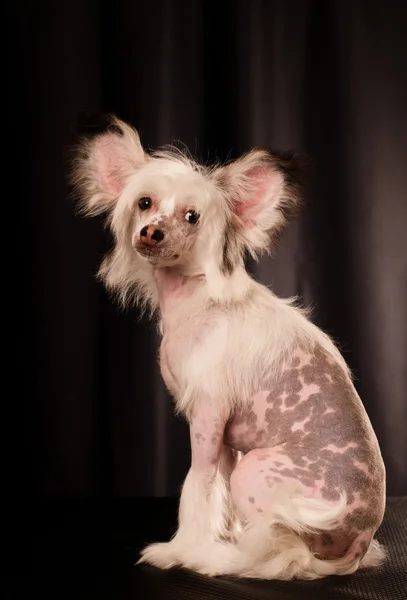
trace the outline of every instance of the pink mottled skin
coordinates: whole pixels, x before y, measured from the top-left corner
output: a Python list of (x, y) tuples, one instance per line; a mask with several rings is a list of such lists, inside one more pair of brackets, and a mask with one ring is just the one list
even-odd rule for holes
[[(384, 473), (377, 442), (361, 402), (350, 379), (330, 355), (317, 345), (312, 351), (298, 348), (286, 362), (280, 379), (272, 385), (269, 380), (259, 381), (258, 390), (251, 398), (242, 399), (245, 409), (221, 419), (213, 404), (202, 402), (190, 419), (192, 459), (191, 469), (199, 473), (208, 484), (214, 479), (222, 450), (226, 446), (245, 454), (231, 475), (230, 490), (235, 507), (243, 521), (261, 517), (267, 513), (280, 486), (292, 486), (309, 497), (338, 500), (342, 491), (347, 493), (347, 516), (342, 530), (322, 535), (310, 535), (309, 546), (321, 558), (336, 558), (349, 553), (363, 557), (384, 514)], [(194, 294), (199, 290), (200, 278), (186, 278), (169, 268), (155, 270), (163, 325), (163, 336), (160, 354), (162, 375), (169, 390), (176, 398), (181, 394), (183, 385), (180, 368), (186, 356), (216, 318), (217, 307), (209, 307), (196, 314), (192, 308)]]

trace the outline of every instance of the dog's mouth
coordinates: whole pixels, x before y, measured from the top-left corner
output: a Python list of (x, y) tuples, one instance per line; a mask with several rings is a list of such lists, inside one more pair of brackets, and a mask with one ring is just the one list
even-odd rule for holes
[(180, 258), (180, 254), (173, 252), (170, 248), (166, 248), (163, 246), (158, 245), (152, 246), (147, 246), (140, 244), (135, 245), (135, 250), (142, 256), (147, 259), (151, 262), (160, 262), (161, 260), (167, 263), (169, 261), (176, 261)]

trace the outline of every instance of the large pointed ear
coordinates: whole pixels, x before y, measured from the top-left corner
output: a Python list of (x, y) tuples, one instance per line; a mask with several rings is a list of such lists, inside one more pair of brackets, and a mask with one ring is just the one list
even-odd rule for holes
[(76, 154), (71, 168), (70, 179), (79, 198), (80, 208), (84, 214), (93, 216), (112, 209), (121, 193), (129, 176), (147, 160), (136, 130), (114, 116), (109, 115), (101, 120), (81, 122), (75, 129), (80, 141), (75, 150)]
[(233, 162), (219, 169), (215, 174), (216, 179), (224, 192), (233, 215), (236, 227), (245, 241), (248, 249), (254, 256), (257, 250), (269, 250), (271, 239), (300, 208), (306, 176), (310, 166), (309, 158), (292, 152), (279, 153), (261, 149), (255, 149)]

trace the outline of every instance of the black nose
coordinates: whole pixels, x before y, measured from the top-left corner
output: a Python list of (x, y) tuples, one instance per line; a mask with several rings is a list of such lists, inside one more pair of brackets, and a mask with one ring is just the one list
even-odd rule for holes
[(163, 240), (164, 238), (164, 233), (159, 227), (152, 225), (144, 226), (140, 232), (140, 237), (142, 242), (147, 245), (153, 245)]
[(157, 228), (157, 229), (154, 230), (151, 237), (158, 242), (162, 241), (164, 238), (164, 234), (162, 230)]

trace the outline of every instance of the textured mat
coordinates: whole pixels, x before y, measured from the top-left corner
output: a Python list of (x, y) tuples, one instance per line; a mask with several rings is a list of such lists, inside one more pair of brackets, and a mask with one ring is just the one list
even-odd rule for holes
[(211, 599), (224, 600), (407, 600), (407, 498), (388, 498), (385, 519), (376, 537), (386, 546), (388, 554), (387, 562), (379, 569), (361, 571), (351, 576), (333, 577), (313, 582), (291, 582), (239, 580), (224, 577), (212, 579), (181, 569), (163, 571), (147, 566), (134, 566), (140, 548), (150, 541), (167, 541), (175, 529), (177, 502), (171, 499), (122, 500), (107, 506), (89, 502), (73, 502), (49, 501), (42, 503), (36, 512), (33, 527), (31, 560), (23, 572), (28, 589), (17, 588), (15, 598), (27, 598), (27, 592), (46, 598), (133, 600), (207, 600)]

